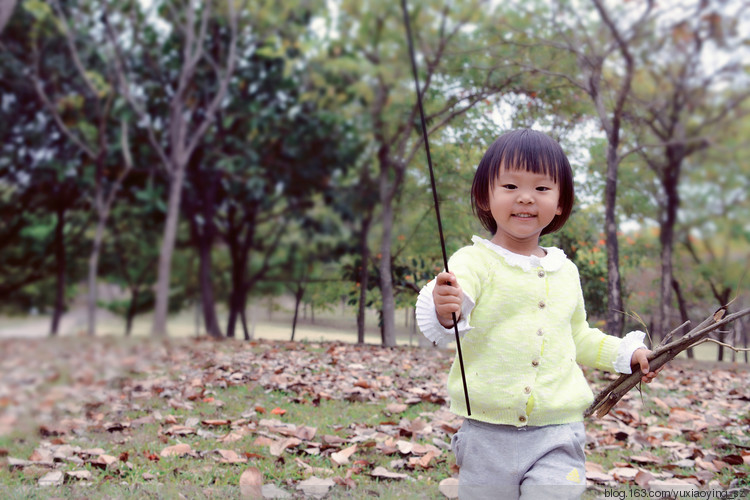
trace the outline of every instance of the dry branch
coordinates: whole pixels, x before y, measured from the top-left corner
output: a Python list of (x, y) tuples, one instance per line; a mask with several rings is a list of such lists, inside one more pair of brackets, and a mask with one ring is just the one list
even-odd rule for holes
[[(723, 306), (701, 323), (679, 339), (664, 345), (659, 345), (648, 357), (650, 370), (654, 371), (665, 365), (683, 351), (707, 340), (711, 332), (744, 316), (750, 315), (750, 308), (744, 309), (738, 312), (727, 315), (727, 306)], [(643, 375), (639, 367), (634, 367), (632, 374), (623, 374), (610, 384), (598, 394), (591, 406), (584, 413), (584, 417), (588, 417), (593, 414), (600, 418), (606, 415), (624, 395), (639, 383)], [(665, 338), (666, 342), (671, 338), (672, 332)]]

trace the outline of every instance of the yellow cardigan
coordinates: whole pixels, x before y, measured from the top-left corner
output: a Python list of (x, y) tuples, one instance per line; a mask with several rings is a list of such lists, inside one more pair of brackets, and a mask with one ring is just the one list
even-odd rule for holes
[[(540, 426), (581, 421), (583, 412), (594, 399), (578, 363), (612, 372), (621, 340), (588, 326), (578, 269), (561, 251), (553, 257), (561, 260), (552, 270), (541, 267), (525, 269), (508, 263), (504, 257), (484, 245), (475, 237), (475, 244), (461, 249), (450, 258), (449, 268), (456, 276), (462, 289), (474, 299), (475, 306), (467, 319), (472, 327), (461, 342), (473, 419), (492, 423), (519, 426)], [(467, 417), (459, 365), (457, 356), (448, 376), (448, 391), (451, 398), (451, 412)]]

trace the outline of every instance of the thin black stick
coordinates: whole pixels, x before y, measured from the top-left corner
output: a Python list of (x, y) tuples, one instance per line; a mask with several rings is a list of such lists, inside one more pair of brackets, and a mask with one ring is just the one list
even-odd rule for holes
[[(409, 18), (406, 4), (406, 0), (401, 0), (402, 8), (407, 35), (408, 47), (413, 71), (418, 104), (421, 120), (421, 126), (429, 169), (432, 191), (439, 232), (440, 242), (444, 264), (445, 271), (448, 272), (448, 260), (445, 245), (436, 185), (435, 179), (429, 146), (428, 137), (417, 70)], [(465, 373), (456, 314), (452, 312), (452, 316), (458, 355), (467, 410), (467, 413), (470, 417), (471, 413)]]

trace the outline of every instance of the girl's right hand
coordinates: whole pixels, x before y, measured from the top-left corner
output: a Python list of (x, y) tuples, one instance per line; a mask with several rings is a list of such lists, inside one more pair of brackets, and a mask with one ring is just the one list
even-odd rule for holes
[(453, 319), (452, 314), (456, 313), (456, 321), (460, 320), (461, 312), (461, 306), (463, 302), (463, 292), (458, 283), (454, 273), (442, 272), (436, 276), (436, 283), (433, 292), (433, 298), (437, 315), (439, 321), (444, 327), (449, 328), (453, 326)]

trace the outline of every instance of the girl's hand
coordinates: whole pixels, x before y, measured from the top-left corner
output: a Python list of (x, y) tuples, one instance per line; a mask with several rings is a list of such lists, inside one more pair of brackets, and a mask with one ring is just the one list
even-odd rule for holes
[(650, 371), (648, 359), (648, 355), (650, 355), (652, 351), (644, 348), (640, 348), (633, 352), (631, 360), (631, 366), (636, 366), (640, 367), (641, 371), (644, 374), (640, 380), (645, 383), (650, 383), (662, 369), (664, 367), (661, 367), (655, 371)]
[(436, 283), (433, 292), (433, 298), (438, 319), (444, 327), (449, 328), (453, 326), (453, 321), (452, 314), (456, 313), (456, 320), (460, 319), (461, 311), (461, 306), (463, 302), (463, 293), (453, 273), (441, 272), (436, 278)]

